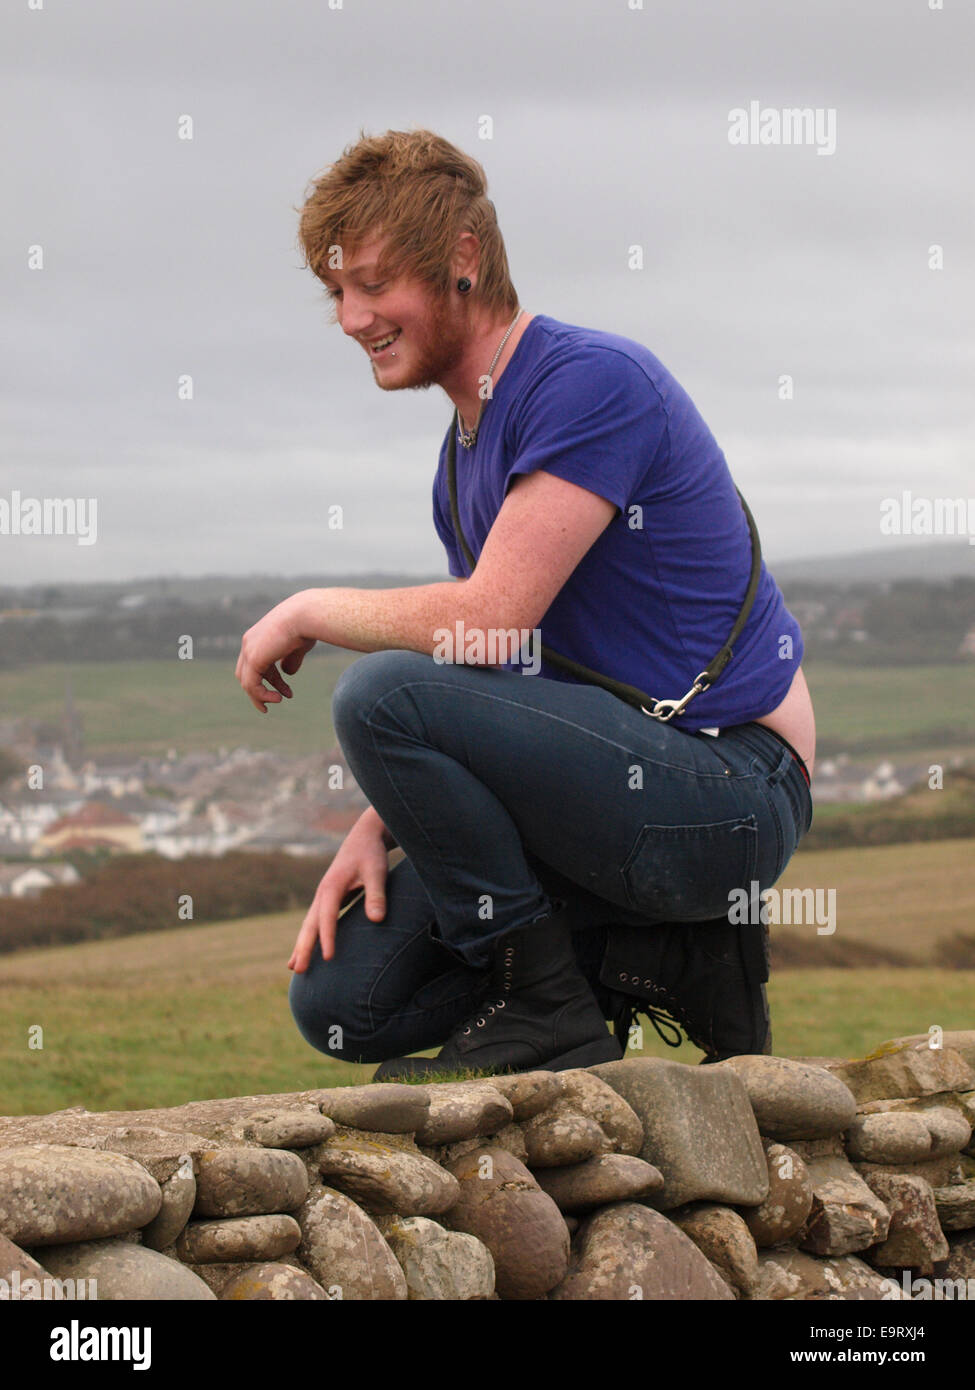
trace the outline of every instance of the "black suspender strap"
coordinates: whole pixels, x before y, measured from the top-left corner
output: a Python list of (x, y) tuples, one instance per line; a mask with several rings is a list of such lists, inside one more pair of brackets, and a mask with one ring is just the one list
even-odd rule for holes
[[(583, 682), (598, 685), (652, 717), (665, 722), (680, 714), (695, 695), (708, 688), (716, 681), (732, 657), (734, 644), (743, 630), (756, 595), (761, 572), (761, 546), (755, 521), (740, 491), (736, 488), (749, 528), (752, 558), (751, 573), (741, 608), (727, 640), (706, 668), (698, 674), (690, 690), (678, 699), (654, 699), (635, 687), (600, 674), (542, 644), (541, 653), (544, 659)], [(462, 532), (459, 514), (456, 484), (456, 442), (459, 416), (455, 410), (451, 426), (446, 460), (449, 501), (454, 532), (472, 572), (477, 563)]]

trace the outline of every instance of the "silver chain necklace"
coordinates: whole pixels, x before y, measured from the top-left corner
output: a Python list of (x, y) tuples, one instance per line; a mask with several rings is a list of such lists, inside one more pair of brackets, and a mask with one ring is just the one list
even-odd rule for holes
[[(461, 445), (466, 449), (471, 449), (476, 441), (480, 421), (484, 406), (484, 400), (482, 396), (479, 407), (477, 419), (472, 430), (465, 430), (458, 411), (459, 437)], [(486, 375), (489, 381), (507, 340), (524, 311), (520, 307), (500, 343)]]

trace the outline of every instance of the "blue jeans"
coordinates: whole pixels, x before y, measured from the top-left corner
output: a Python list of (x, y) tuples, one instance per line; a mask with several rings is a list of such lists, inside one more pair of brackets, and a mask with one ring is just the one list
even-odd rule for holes
[(599, 687), (528, 676), (496, 667), (443, 664), (424, 654), (390, 649), (364, 655), (342, 672), (332, 697), (336, 734), (354, 778), (407, 856), (388, 874), (386, 917), (370, 922), (361, 897), (339, 921), (334, 958), (325, 962), (317, 945), (306, 973), (292, 976), (289, 1005), (302, 1036), (317, 1050), (348, 1061), (371, 1062), (439, 1046), (481, 1002), (496, 939), (566, 903), (578, 964), (595, 987), (610, 923), (704, 922), (727, 917), (732, 890), (764, 891), (779, 878), (812, 820), (812, 801), (799, 765), (779, 738), (756, 722), (725, 728), (717, 738), (660, 723)]

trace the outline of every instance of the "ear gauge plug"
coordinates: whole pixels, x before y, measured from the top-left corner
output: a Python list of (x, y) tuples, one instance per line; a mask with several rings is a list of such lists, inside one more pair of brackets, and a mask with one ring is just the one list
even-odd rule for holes
[(468, 293), (472, 287), (472, 282), (468, 277), (464, 276), (458, 279), (457, 284), (458, 291), (464, 294)]

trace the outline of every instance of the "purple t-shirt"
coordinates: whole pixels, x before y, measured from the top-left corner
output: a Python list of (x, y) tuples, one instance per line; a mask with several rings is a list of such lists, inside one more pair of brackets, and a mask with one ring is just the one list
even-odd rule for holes
[[(681, 698), (729, 637), (747, 587), (752, 562), (748, 528), (725, 457), (687, 393), (648, 349), (630, 339), (536, 315), (528, 325), (483, 410), (476, 445), (469, 451), (456, 445), (456, 475), (460, 522), (470, 550), (477, 558), (514, 476), (542, 468), (610, 500), (620, 510), (573, 571), (540, 622), (541, 640), (556, 652), (658, 698)], [(731, 660), (712, 687), (696, 696), (674, 723), (688, 731), (746, 723), (773, 710), (784, 699), (803, 656), (802, 632), (763, 562), (757, 596)], [(433, 489), (434, 521), (454, 577), (470, 573), (452, 531), (446, 469), (447, 428)], [(575, 678), (544, 660), (539, 675), (569, 682)]]

